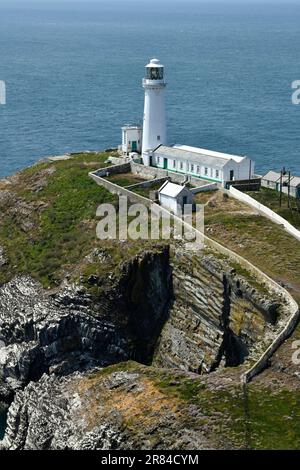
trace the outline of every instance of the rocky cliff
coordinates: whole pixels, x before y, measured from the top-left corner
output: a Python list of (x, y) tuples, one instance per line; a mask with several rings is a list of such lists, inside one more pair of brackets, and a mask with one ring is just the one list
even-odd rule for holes
[[(9, 410), (8, 427), (3, 446), (10, 448), (135, 448), (139, 439), (135, 426), (130, 430), (113, 410), (103, 409), (93, 425), (83, 424), (91, 415), (92, 405), (74, 397), (84, 384), (90, 370), (133, 359), (141, 363), (201, 373), (211, 372), (220, 367), (236, 366), (256, 357), (275, 332), (281, 306), (276, 299), (271, 300), (264, 294), (254, 289), (248, 282), (211, 254), (186, 252), (181, 246), (173, 245), (170, 255), (169, 247), (143, 252), (119, 266), (118, 274), (105, 279), (91, 274), (88, 280), (91, 289), (66, 282), (56, 291), (45, 291), (39, 283), (28, 277), (17, 277), (0, 288), (0, 338), (4, 344), (0, 351), (1, 398), (8, 402), (16, 395)], [(162, 415), (160, 406), (157, 414), (163, 419), (156, 432), (164, 434), (163, 446), (186, 445), (193, 448), (212, 445), (201, 435), (196, 438), (191, 430), (182, 429), (181, 433), (165, 438), (166, 428), (170, 418), (168, 409)], [(114, 376), (107, 390), (119, 389), (120, 401), (128, 399), (131, 407), (136, 392), (142, 401), (145, 384), (140, 382), (139, 376), (129, 374), (126, 370), (123, 374)], [(149, 437), (150, 431), (146, 429), (143, 436), (145, 448), (160, 446)], [(96, 407), (103, 408), (92, 388), (88, 391)], [(41, 394), (47, 401), (35, 408), (36, 400)], [(182, 422), (180, 412), (174, 419), (174, 428)], [(105, 382), (101, 392), (105, 403), (107, 392)], [(74, 396), (70, 393), (73, 386), (77, 390)], [(122, 397), (124, 390), (131, 395)]]
[[(15, 391), (29, 382), (38, 380), (43, 373), (67, 374), (75, 370), (82, 370), (96, 366), (104, 366), (132, 358), (145, 363), (150, 362), (155, 341), (166, 315), (172, 292), (168, 248), (155, 252), (144, 252), (142, 257), (136, 257), (120, 267), (120, 274), (118, 279), (109, 280), (102, 286), (101, 295), (92, 295), (88, 290), (74, 284), (65, 286), (54, 293), (49, 293), (37, 282), (26, 276), (16, 278), (0, 288), (0, 338), (4, 345), (0, 350), (0, 373), (1, 385), (0, 392), (3, 399), (9, 400)], [(89, 280), (94, 284), (101, 281), (95, 276)]]
[(206, 373), (214, 370), (221, 365), (232, 367), (241, 364), (246, 360), (254, 360), (266, 345), (270, 338), (276, 334), (277, 321), (280, 315), (281, 307), (280, 302), (274, 296), (256, 289), (242, 275), (237, 275), (234, 269), (212, 255), (202, 254), (192, 254), (184, 250), (174, 249), (171, 261), (172, 266), (173, 280), (174, 301), (170, 310), (168, 319), (161, 333), (155, 354), (155, 362), (161, 366), (176, 367), (198, 373)]
[[(159, 449), (194, 450), (242, 446), (242, 435), (232, 441), (232, 435), (223, 438), (216, 423), (222, 421), (225, 427), (230, 418), (230, 410), (224, 410), (222, 418), (220, 411), (212, 407), (213, 395), (210, 385), (203, 380), (199, 381), (198, 376), (190, 377), (184, 374), (169, 375), (168, 371), (154, 369), (131, 363), (125, 363), (105, 370), (95, 370), (91, 373), (77, 373), (61, 378), (45, 375), (36, 383), (31, 382), (24, 390), (17, 393), (10, 410), (5, 438), (1, 445), (6, 449), (24, 449), (43, 450), (47, 449), (90, 450)], [(186, 396), (189, 389), (201, 391), (202, 401), (194, 404)]]

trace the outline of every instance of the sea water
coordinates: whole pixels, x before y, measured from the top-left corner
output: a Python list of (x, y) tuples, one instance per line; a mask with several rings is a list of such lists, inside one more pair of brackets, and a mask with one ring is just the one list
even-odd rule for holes
[(300, 79), (300, 5), (237, 5), (183, 1), (179, 2), (132, 2), (113, 0), (106, 2), (70, 1), (16, 2), (12, 1), (0, 5), (0, 80), (5, 81), (7, 93), (6, 105), (0, 105), (0, 176), (4, 176), (31, 164), (46, 155), (59, 155), (65, 152), (102, 149), (119, 145), (121, 138), (120, 127), (125, 123), (141, 122), (143, 113), (143, 90), (141, 84), (145, 65), (151, 57), (156, 56), (165, 64), (168, 85), (167, 94), (168, 143), (192, 145), (251, 157), (256, 160), (258, 173), (284, 166), (300, 175), (300, 105), (292, 104), (292, 82)]

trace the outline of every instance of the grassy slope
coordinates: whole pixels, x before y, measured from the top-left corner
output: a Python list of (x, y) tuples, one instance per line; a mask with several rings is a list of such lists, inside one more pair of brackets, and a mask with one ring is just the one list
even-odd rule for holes
[(282, 205), (280, 208), (279, 200), (280, 194), (273, 190), (265, 188), (261, 188), (261, 191), (249, 192), (247, 194), (258, 201), (271, 209), (287, 220), (293, 225), (300, 230), (300, 202), (298, 202), (293, 198), (291, 198), (291, 208), (288, 207), (288, 197), (284, 194), (282, 194)]
[[(27, 273), (42, 282), (45, 287), (53, 287), (59, 284), (67, 273), (76, 277), (82, 275), (84, 283), (91, 274), (104, 276), (116, 269), (119, 263), (147, 247), (153, 248), (151, 241), (142, 243), (128, 241), (121, 246), (117, 241), (99, 241), (96, 236), (96, 209), (100, 203), (112, 203), (117, 207), (117, 197), (102, 187), (97, 185), (88, 175), (90, 171), (107, 166), (106, 161), (109, 155), (105, 153), (90, 153), (75, 155), (71, 160), (41, 163), (27, 169), (12, 177), (9, 184), (0, 180), (0, 244), (4, 249), (5, 258), (9, 261), (0, 269), (0, 283), (6, 282), (17, 274)], [(93, 248), (105, 248), (109, 255), (108, 261), (104, 263), (94, 262), (84, 263), (84, 257), (92, 252)], [(10, 192), (9, 203), (1, 203), (1, 190)], [(129, 185), (142, 180), (129, 175), (122, 181)], [(116, 183), (123, 177), (116, 175)]]
[[(300, 449), (300, 429), (299, 425), (300, 415), (300, 391), (284, 389), (277, 390), (267, 386), (258, 386), (254, 383), (249, 386), (246, 393), (241, 384), (230, 380), (230, 369), (222, 377), (215, 374), (201, 377), (176, 370), (171, 371), (142, 366), (132, 362), (126, 362), (107, 368), (91, 377), (99, 383), (106, 377), (114, 372), (124, 370), (138, 373), (152, 382), (151, 395), (147, 397), (147, 389), (143, 400), (151, 407), (151, 401), (157, 390), (164, 395), (160, 400), (164, 403), (164, 397), (169, 398), (169, 407), (173, 409), (178, 420), (186, 420), (186, 427), (202, 430), (210, 442), (214, 442), (217, 448), (262, 449)], [(130, 426), (138, 430), (143, 427), (143, 417), (135, 411), (129, 414)], [(114, 406), (114, 392), (110, 392), (111, 405)], [(161, 410), (157, 415), (157, 420), (165, 411)], [(194, 409), (192, 416), (189, 412)]]
[[(286, 285), (296, 300), (300, 303), (300, 253), (299, 242), (278, 225), (273, 223), (266, 218), (259, 215), (245, 204), (239, 202), (232, 198), (223, 197), (223, 193), (219, 192), (211, 196), (211, 201), (205, 206), (205, 226), (208, 235), (247, 259), (257, 266), (264, 272), (277, 281)], [(208, 203), (206, 198), (204, 203)]]
[[(9, 190), (31, 209), (27, 219), (35, 226), (30, 230), (25, 232), (20, 222), (22, 215), (4, 208), (0, 222), (0, 244), (4, 247), (5, 255), (9, 262), (1, 271), (0, 282), (3, 282), (16, 273), (29, 273), (43, 282), (45, 286), (53, 284), (60, 279), (60, 270), (69, 268), (91, 251), (96, 242), (96, 220), (95, 216), (97, 207), (102, 202), (114, 202), (115, 198), (109, 192), (95, 184), (88, 176), (88, 171), (105, 165), (107, 154), (82, 154), (71, 160), (52, 163), (41, 163), (22, 172), (16, 182), (9, 186)], [(47, 185), (40, 191), (33, 190), (36, 179), (50, 167), (55, 168), (55, 172), (47, 177)], [(41, 210), (36, 210), (37, 203), (44, 203), (46, 207)]]

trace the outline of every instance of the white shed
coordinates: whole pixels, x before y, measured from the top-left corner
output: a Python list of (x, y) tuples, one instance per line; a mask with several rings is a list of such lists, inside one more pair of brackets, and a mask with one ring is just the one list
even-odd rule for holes
[(282, 183), (282, 193), (286, 194), (290, 193), (291, 196), (295, 198), (300, 199), (300, 177), (290, 175), (290, 178), (288, 173), (282, 176), (282, 182), (281, 180), (281, 176), (279, 172), (270, 171), (262, 177), (261, 183), (262, 187), (263, 187), (280, 191), (280, 186)]
[(123, 155), (128, 155), (133, 152), (141, 153), (142, 145), (142, 130), (141, 126), (135, 125), (126, 125), (122, 127), (122, 151)]
[(159, 199), (160, 204), (164, 207), (172, 212), (177, 215), (182, 215), (185, 205), (192, 205), (194, 201), (194, 195), (187, 187), (176, 184), (166, 181), (158, 191)]

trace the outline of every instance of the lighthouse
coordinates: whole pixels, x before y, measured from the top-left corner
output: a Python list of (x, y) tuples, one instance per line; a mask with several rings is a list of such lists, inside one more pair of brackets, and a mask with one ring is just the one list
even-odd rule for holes
[(142, 155), (144, 164), (148, 166), (151, 165), (151, 152), (161, 145), (166, 143), (166, 124), (165, 101), (165, 91), (166, 83), (164, 77), (164, 67), (158, 59), (152, 59), (148, 65), (146, 65), (146, 72), (145, 77), (143, 80), (143, 87), (145, 91), (144, 116), (143, 121)]

